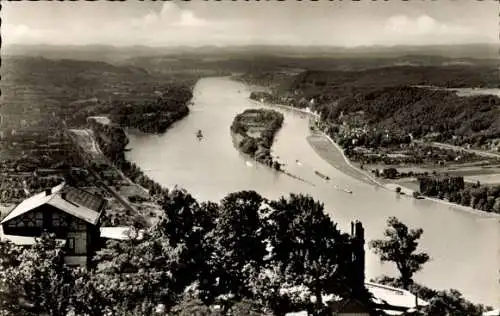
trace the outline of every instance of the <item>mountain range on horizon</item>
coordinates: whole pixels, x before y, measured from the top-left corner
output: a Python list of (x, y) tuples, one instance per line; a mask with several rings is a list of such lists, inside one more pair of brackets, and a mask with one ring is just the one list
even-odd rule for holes
[(333, 46), (298, 46), (276, 45), (228, 46), (205, 45), (201, 46), (172, 46), (156, 47), (140, 45), (128, 46), (117, 46), (101, 44), (83, 45), (79, 46), (75, 45), (16, 44), (4, 45), (1, 51), (2, 56), (20, 56), (41, 57), (61, 59), (74, 59), (111, 61), (122, 60), (136, 57), (161, 56), (184, 54), (195, 56), (205, 55), (209, 56), (218, 55), (244, 56), (249, 55), (268, 55), (294, 57), (337, 58), (395, 58), (407, 55), (438, 56), (445, 58), (500, 59), (500, 44), (478, 43), (476, 44), (437, 45), (410, 46), (406, 45), (384, 46), (380, 45), (351, 47)]

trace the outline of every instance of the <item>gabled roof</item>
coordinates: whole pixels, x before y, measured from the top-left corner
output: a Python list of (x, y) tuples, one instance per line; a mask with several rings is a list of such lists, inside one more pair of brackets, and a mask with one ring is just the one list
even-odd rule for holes
[(48, 202), (52, 199), (56, 192), (60, 191), (64, 187), (64, 183), (52, 188), (52, 194), (48, 195), (44, 192), (38, 193), (24, 200), (10, 211), (7, 215), (0, 223), (4, 223), (21, 215)]
[(52, 206), (60, 210), (89, 223), (95, 225), (100, 217), (102, 207), (104, 204), (105, 200), (101, 197), (76, 188), (70, 187), (63, 183), (52, 188), (49, 194), (42, 192), (34, 195), (26, 199), (16, 206), (1, 222), (2, 224), (26, 213), (42, 205), (47, 204)]
[[(417, 298), (410, 292), (405, 290), (384, 285), (370, 282), (364, 282), (367, 289), (374, 297), (373, 302), (377, 304), (384, 305), (389, 305), (394, 307), (398, 307), (404, 309), (410, 309), (415, 307)], [(418, 299), (418, 306), (426, 306), (430, 303), (419, 298)]]
[(286, 313), (285, 316), (308, 316), (308, 315), (307, 311), (299, 311), (301, 312), (296, 312)]

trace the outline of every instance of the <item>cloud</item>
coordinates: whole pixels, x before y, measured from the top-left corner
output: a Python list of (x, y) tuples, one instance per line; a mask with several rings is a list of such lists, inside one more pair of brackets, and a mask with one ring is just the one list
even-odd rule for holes
[(172, 27), (180, 28), (187, 27), (193, 27), (206, 26), (210, 23), (208, 21), (198, 17), (192, 11), (183, 9), (173, 2), (165, 2), (162, 7), (161, 11), (157, 13), (155, 12), (151, 12), (140, 18), (132, 19), (132, 25), (137, 28), (163, 27), (161, 28)]
[(385, 24), (385, 29), (388, 31), (403, 35), (413, 36), (430, 35), (442, 35), (467, 36), (474, 33), (472, 29), (466, 27), (440, 22), (433, 18), (427, 15), (421, 15), (412, 19), (405, 15), (396, 15), (388, 18)]
[[(369, 5), (359, 14), (361, 6), (345, 7), (341, 10), (327, 10), (322, 7), (300, 8), (283, 10), (282, 6), (269, 4), (253, 6), (228, 2), (217, 9), (205, 2), (187, 2), (165, 1), (166, 2), (139, 3), (127, 6), (118, 6), (105, 2), (90, 4), (79, 3), (80, 7), (46, 4), (35, 7), (9, 4), (4, 7), (8, 10), (2, 10), (2, 38), (7, 44), (20, 43), (80, 44), (143, 45), (157, 46), (174, 45), (208, 45), (276, 44), (305, 45), (337, 45), (356, 46), (360, 45), (435, 44), (446, 44), (476, 42), (496, 42), (498, 37), (496, 30), (497, 20), (489, 16), (490, 8), (477, 11), (477, 5), (462, 9), (471, 15), (452, 14), (445, 10), (411, 11), (398, 6), (392, 7)], [(460, 20), (455, 16), (465, 16), (467, 20)], [(420, 15), (411, 12), (433, 12)], [(300, 25), (296, 23), (298, 19), (302, 21)]]
[(4, 40), (5, 44), (12, 43), (32, 43), (36, 44), (41, 43), (47, 38), (49, 38), (54, 35), (50, 30), (42, 29), (36, 29), (29, 26), (25, 24), (13, 24), (5, 23), (2, 27), (2, 40)]

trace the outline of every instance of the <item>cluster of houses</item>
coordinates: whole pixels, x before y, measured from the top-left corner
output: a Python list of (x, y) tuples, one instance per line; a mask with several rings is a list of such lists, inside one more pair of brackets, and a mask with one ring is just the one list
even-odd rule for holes
[[(57, 186), (34, 195), (24, 200), (4, 215), (0, 222), (0, 240), (9, 240), (18, 245), (30, 246), (34, 244), (43, 231), (54, 233), (57, 239), (65, 246), (66, 252), (65, 262), (69, 265), (91, 265), (90, 259), (107, 239), (124, 240), (128, 238), (129, 227), (101, 227), (101, 218), (107, 201), (101, 196), (62, 183)], [(352, 224), (352, 232), (353, 240), (360, 251), (353, 253), (353, 268), (359, 276), (360, 281), (373, 296), (372, 304), (368, 306), (356, 300), (345, 300), (333, 301), (328, 304), (332, 309), (332, 315), (353, 315), (360, 316), (383, 315), (415, 315), (419, 308), (428, 305), (428, 302), (421, 300), (408, 291), (370, 282), (365, 282), (364, 269), (364, 230), (360, 222)], [(290, 313), (286, 316), (307, 316), (307, 311), (296, 313)], [(499, 315), (491, 313), (486, 316)]]

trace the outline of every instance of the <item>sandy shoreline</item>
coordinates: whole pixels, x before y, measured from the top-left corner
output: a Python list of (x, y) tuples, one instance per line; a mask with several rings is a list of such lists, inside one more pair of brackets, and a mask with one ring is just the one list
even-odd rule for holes
[[(329, 136), (322, 132), (317, 132), (316, 134), (308, 137), (308, 141), (311, 146), (318, 154), (323, 159), (331, 165), (342, 172), (358, 180), (369, 184), (378, 186), (388, 191), (395, 192), (395, 187), (400, 187), (405, 194), (401, 195), (413, 199), (412, 193), (415, 191), (398, 183), (383, 183), (378, 180), (367, 171), (356, 167), (345, 155), (341, 147)], [(425, 199), (457, 209), (478, 215), (493, 217), (500, 217), (500, 214), (484, 212), (474, 209), (471, 207), (453, 203), (443, 200), (435, 198), (422, 196)], [(277, 104), (267, 104), (267, 105), (279, 107), (306, 114), (317, 119), (318, 115), (309, 111), (304, 110), (285, 105)], [(322, 145), (313, 138), (321, 138), (332, 145), (329, 149)]]

